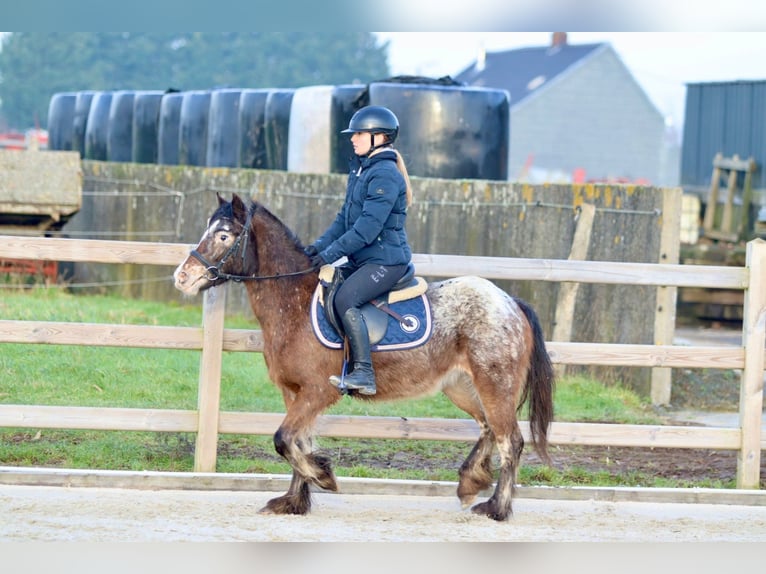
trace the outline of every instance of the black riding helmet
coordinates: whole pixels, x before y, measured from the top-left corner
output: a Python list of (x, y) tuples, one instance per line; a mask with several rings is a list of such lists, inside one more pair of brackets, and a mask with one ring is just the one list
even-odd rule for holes
[(371, 134), (371, 145), (373, 135), (377, 133), (382, 133), (388, 136), (388, 141), (377, 146), (372, 145), (367, 155), (379, 147), (387, 146), (393, 144), (398, 135), (399, 127), (399, 123), (396, 116), (392, 111), (385, 107), (379, 106), (367, 106), (355, 112), (350, 121), (347, 129), (341, 131), (341, 133), (346, 134), (361, 132), (366, 132)]

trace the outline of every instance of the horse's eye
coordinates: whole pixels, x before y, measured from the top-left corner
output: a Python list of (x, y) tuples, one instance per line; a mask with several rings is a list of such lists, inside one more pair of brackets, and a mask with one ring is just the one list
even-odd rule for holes
[(219, 237), (222, 242), (226, 242), (228, 239), (228, 235), (225, 233), (221, 233), (219, 236)]

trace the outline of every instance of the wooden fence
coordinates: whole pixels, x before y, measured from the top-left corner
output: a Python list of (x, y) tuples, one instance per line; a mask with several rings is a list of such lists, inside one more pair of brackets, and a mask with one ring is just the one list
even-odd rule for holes
[[(555, 444), (738, 450), (737, 488), (759, 489), (761, 448), (766, 448), (766, 439), (761, 436), (766, 329), (766, 242), (758, 239), (748, 243), (746, 267), (730, 267), (457, 256), (415, 254), (414, 259), (420, 275), (439, 277), (473, 274), (488, 278), (543, 281), (741, 289), (745, 294), (742, 347), (719, 347), (548, 342), (547, 347), (554, 363), (561, 364), (681, 368), (739, 369), (742, 374), (738, 428), (553, 422), (549, 438)], [(218, 434), (274, 434), (284, 415), (277, 413), (220, 412), (221, 351), (263, 351), (263, 340), (260, 330), (224, 329), (226, 286), (207, 291), (203, 302), (203, 327), (143, 326), (0, 320), (0, 343), (55, 344), (201, 350), (197, 410), (70, 407), (0, 404), (0, 427), (183, 432), (196, 433), (195, 464), (196, 472), (215, 472)], [(175, 266), (188, 255), (190, 246), (181, 244), (0, 236), (0, 257), (64, 261)], [(326, 415), (321, 417), (316, 429), (322, 436), (475, 441), (479, 430), (473, 420), (423, 419)], [(529, 438), (528, 426), (523, 427), (525, 438)]]

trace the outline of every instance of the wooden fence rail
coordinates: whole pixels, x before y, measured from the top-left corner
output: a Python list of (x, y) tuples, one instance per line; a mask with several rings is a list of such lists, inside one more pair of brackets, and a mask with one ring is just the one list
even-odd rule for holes
[[(553, 422), (550, 434), (552, 444), (725, 449), (738, 451), (737, 487), (758, 489), (760, 478), (760, 450), (766, 447), (766, 438), (761, 436), (766, 333), (766, 242), (757, 239), (748, 244), (746, 267), (731, 267), (453, 256), (415, 254), (414, 259), (420, 275), (440, 277), (473, 274), (495, 279), (612, 283), (674, 287), (689, 286), (744, 290), (745, 298), (742, 347), (719, 347), (547, 342), (547, 347), (554, 363), (565, 364), (687, 368), (737, 369), (742, 371), (739, 428)], [(186, 432), (196, 432), (195, 471), (214, 472), (218, 434), (274, 434), (281, 421), (283, 414), (220, 412), (221, 351), (263, 352), (263, 340), (261, 331), (223, 328), (226, 286), (206, 291), (203, 307), (202, 328), (119, 325), (0, 320), (0, 343), (52, 344), (201, 350), (198, 410), (143, 409), (14, 405), (0, 405), (0, 427)], [(0, 236), (0, 258), (10, 258), (176, 266), (188, 253), (190, 246), (178, 244)], [(427, 419), (325, 415), (320, 418), (317, 431), (324, 436), (359, 438), (396, 438), (475, 441), (479, 430), (473, 420)], [(529, 439), (529, 427), (523, 426), (525, 437)]]

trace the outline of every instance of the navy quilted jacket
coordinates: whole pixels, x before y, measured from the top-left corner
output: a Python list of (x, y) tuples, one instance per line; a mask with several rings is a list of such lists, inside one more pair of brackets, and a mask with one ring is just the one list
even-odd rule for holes
[(387, 265), (407, 264), (412, 259), (405, 228), (406, 212), (406, 187), (404, 179), (396, 165), (396, 152), (385, 150), (371, 157), (352, 160), (352, 169), (348, 177), (345, 201), (329, 229), (313, 243), (325, 261), (331, 263), (346, 255), (351, 264), (357, 267), (369, 263)]

